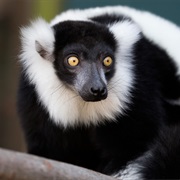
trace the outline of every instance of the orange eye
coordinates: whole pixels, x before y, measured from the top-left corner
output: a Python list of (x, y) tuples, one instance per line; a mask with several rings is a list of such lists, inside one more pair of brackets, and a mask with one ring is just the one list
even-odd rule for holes
[(111, 65), (113, 61), (111, 57), (107, 56), (109, 57), (106, 57), (103, 61), (103, 65), (107, 67)]
[(78, 65), (79, 63), (79, 59), (76, 57), (74, 56), (70, 56), (72, 57), (69, 57), (67, 61), (70, 66), (74, 67)]

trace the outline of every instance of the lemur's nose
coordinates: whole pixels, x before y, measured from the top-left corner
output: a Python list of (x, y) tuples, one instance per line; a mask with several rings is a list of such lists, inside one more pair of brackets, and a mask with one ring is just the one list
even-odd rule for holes
[(92, 87), (90, 88), (90, 92), (93, 96), (98, 98), (101, 99), (105, 99), (107, 96), (107, 89), (104, 85), (103, 87)]

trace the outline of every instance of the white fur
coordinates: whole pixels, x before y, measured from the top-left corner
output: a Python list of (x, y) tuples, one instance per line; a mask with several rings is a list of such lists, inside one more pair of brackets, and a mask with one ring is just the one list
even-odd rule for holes
[[(96, 8), (84, 10), (73, 10), (63, 13), (55, 18), (50, 24), (40, 19), (36, 21), (29, 27), (22, 29), (22, 52), (20, 58), (23, 65), (26, 70), (26, 74), (32, 84), (34, 84), (40, 101), (41, 103), (49, 113), (52, 120), (57, 124), (62, 124), (64, 127), (69, 126), (73, 126), (80, 123), (87, 125), (91, 124), (97, 124), (102, 122), (115, 120), (115, 116), (119, 113), (123, 113), (123, 110), (127, 108), (127, 103), (130, 103), (131, 96), (130, 92), (133, 87), (134, 77), (132, 61), (133, 61), (132, 49), (132, 45), (140, 38), (139, 34), (140, 30), (138, 27), (140, 27), (148, 38), (159, 45), (167, 51), (169, 55), (175, 59), (178, 65), (180, 64), (179, 55), (179, 51), (177, 51), (178, 43), (180, 43), (179, 39), (179, 28), (167, 21), (151, 14), (145, 12), (141, 12), (127, 7), (107, 7), (103, 8)], [(110, 29), (118, 40), (119, 48), (116, 54), (117, 63), (116, 68), (117, 70), (113, 78), (108, 85), (109, 92), (107, 99), (99, 102), (86, 102), (81, 99), (76, 92), (66, 89), (62, 82), (58, 78), (55, 73), (52, 62), (44, 59), (38, 54), (35, 48), (35, 42), (36, 40), (44, 47), (48, 50), (48, 53), (52, 54), (54, 46), (54, 34), (51, 26), (61, 21), (68, 20), (82, 20), (86, 21), (88, 17), (104, 13), (110, 13), (114, 12), (120, 14), (126, 14), (132, 18), (138, 25), (126, 21), (112, 25)], [(152, 28), (146, 28), (147, 22), (152, 25)], [(164, 33), (160, 33), (162, 28)], [(176, 41), (172, 38), (176, 36)], [(157, 35), (153, 32), (158, 32)]]
[(143, 155), (132, 161), (128, 162), (126, 166), (122, 169), (116, 173), (111, 175), (113, 176), (113, 177), (117, 179), (124, 180), (141, 180), (145, 179), (143, 173), (144, 165), (143, 165), (147, 160), (153, 156), (151, 150), (146, 151)]
[(61, 14), (61, 15), (56, 16), (51, 22), (51, 26), (61, 21), (67, 20), (86, 20), (87, 18), (103, 14), (105, 13), (109, 14), (113, 14), (125, 15), (131, 18), (135, 22), (136, 22), (141, 29), (143, 33), (147, 38), (166, 51), (170, 57), (172, 57), (176, 64), (177, 64), (178, 70), (178, 74), (180, 74), (180, 49), (179, 51), (180, 43), (180, 28), (171, 22), (160, 17), (145, 11), (141, 11), (131, 8), (123, 6), (107, 6), (109, 7), (95, 8), (91, 8), (83, 10), (70, 10)]
[[(109, 84), (108, 87), (109, 90), (107, 99), (99, 102), (86, 102), (81, 99), (75, 92), (65, 88), (63, 84), (58, 78), (55, 73), (52, 62), (44, 59), (38, 54), (35, 48), (35, 43), (36, 39), (43, 47), (49, 46), (49, 53), (52, 53), (54, 39), (53, 32), (48, 23), (42, 20), (37, 20), (29, 27), (22, 29), (22, 48), (21, 61), (26, 71), (27, 76), (32, 84), (34, 84), (39, 97), (39, 100), (43, 106), (47, 109), (53, 121), (58, 124), (61, 124), (65, 127), (69, 125), (73, 125), (81, 123), (88, 125), (92, 123), (95, 124), (108, 120), (115, 120), (115, 116), (119, 113), (122, 113), (125, 108), (127, 108), (126, 105), (130, 100), (130, 95), (129, 91), (131, 90), (133, 81), (132, 62), (131, 51), (133, 43), (137, 41), (139, 37), (139, 30), (134, 24), (127, 22), (116, 24), (113, 25), (110, 29), (115, 35), (117, 39), (121, 41), (119, 50), (116, 54), (117, 62), (117, 70), (113, 79)], [(118, 29), (122, 29), (119, 31), (124, 35), (120, 35), (117, 33)], [(128, 38), (124, 38), (125, 35)]]
[(114, 178), (122, 180), (142, 180), (144, 179), (141, 173), (140, 172), (140, 171), (142, 167), (137, 163), (132, 163), (128, 165), (127, 165), (125, 169), (119, 171), (117, 174), (113, 175)]
[(176, 100), (166, 99), (167, 102), (173, 105), (175, 105), (180, 106), (180, 98), (179, 98)]
[(117, 93), (118, 98), (120, 101), (120, 105), (119, 112), (123, 113), (122, 112), (122, 106), (124, 110), (128, 104), (126, 103), (130, 103), (131, 97), (131, 96), (130, 92), (133, 87), (135, 80), (135, 75), (133, 71), (133, 54), (132, 52), (134, 43), (138, 41), (140, 38), (140, 30), (137, 25), (136, 25), (131, 22), (127, 21), (122, 21), (124, 22), (117, 23), (108, 28), (110, 29), (110, 30), (114, 35), (117, 40), (118, 44), (118, 50), (115, 57), (116, 61), (116, 72), (109, 84), (109, 87), (113, 87), (112, 92), (113, 90), (115, 94)]

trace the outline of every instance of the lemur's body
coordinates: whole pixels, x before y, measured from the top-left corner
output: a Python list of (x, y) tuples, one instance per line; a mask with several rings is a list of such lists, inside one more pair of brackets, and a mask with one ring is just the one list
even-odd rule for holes
[[(180, 146), (179, 124), (180, 116), (180, 108), (179, 104), (180, 90), (179, 72), (180, 64), (180, 52), (176, 49), (180, 41), (180, 29), (169, 22), (151, 14), (124, 7), (109, 7), (105, 8), (98, 8), (79, 11), (69, 11), (55, 18), (50, 25), (41, 20), (37, 20), (28, 28), (22, 30), (22, 49), (21, 60), (23, 67), (20, 83), (18, 103), (20, 115), (25, 132), (29, 153), (78, 165), (121, 178), (141, 179), (146, 178), (180, 178), (180, 160), (179, 156)], [(169, 37), (171, 33), (163, 31), (170, 31), (174, 34)], [(149, 21), (150, 25), (145, 21)]]

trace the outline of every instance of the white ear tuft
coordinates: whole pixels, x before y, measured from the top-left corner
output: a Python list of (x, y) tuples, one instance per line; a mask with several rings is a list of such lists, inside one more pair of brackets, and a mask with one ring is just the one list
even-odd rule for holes
[(23, 28), (21, 28), (21, 36), (22, 48), (22, 52), (20, 56), (20, 59), (26, 67), (34, 62), (35, 60), (40, 59), (39, 56), (50, 61), (53, 61), (54, 39), (55, 41), (53, 29), (50, 26), (46, 21), (40, 18), (31, 23), (31, 25)]

